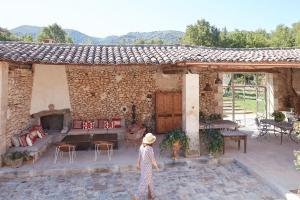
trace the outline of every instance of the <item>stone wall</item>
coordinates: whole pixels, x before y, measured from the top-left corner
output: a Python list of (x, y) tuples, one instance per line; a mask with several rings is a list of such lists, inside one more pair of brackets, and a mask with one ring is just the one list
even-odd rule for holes
[(30, 110), (31, 97), (33, 80), (33, 74), (30, 66), (11, 65), (9, 66), (8, 85), (8, 104), (7, 119), (6, 134), (6, 138), (7, 146), (11, 146), (11, 139), (12, 135), (20, 133), (20, 131), (28, 127), (31, 123)]
[(130, 118), (132, 101), (136, 106), (137, 119), (142, 122), (145, 118), (150, 117), (154, 112), (154, 95), (157, 88), (155, 83), (154, 76), (159, 70), (157, 67), (127, 67), (125, 66), (119, 67), (111, 66), (99, 67), (88, 66), (90, 67), (76, 66), (67, 66), (66, 69), (70, 95), (72, 119), (100, 119), (111, 118), (117, 115), (129, 120)]
[[(279, 73), (274, 73), (273, 76), (273, 80), (274, 100), (274, 106), (275, 110), (286, 111), (290, 106), (294, 107), (294, 99), (296, 99), (296, 95), (293, 90), (294, 89), (296, 93), (297, 87), (293, 82), (293, 85), (291, 77), (293, 73), (290, 69), (281, 69), (280, 68)], [(300, 78), (293, 75), (293, 80), (299, 79)]]
[[(217, 72), (205, 71), (200, 73), (200, 89), (199, 87), (200, 93), (200, 111), (204, 112), (207, 115), (215, 113), (223, 114), (223, 96), (222, 85), (218, 85), (214, 84), (214, 82), (217, 77)], [(204, 87), (205, 87), (206, 83), (209, 83), (213, 90), (214, 91), (208, 92), (203, 91)], [(222, 78), (222, 74), (220, 72), (219, 77)]]
[[(109, 118), (118, 115), (124, 118), (128, 121), (131, 119), (131, 101), (136, 104), (137, 118), (141, 123), (149, 121), (154, 116), (155, 110), (155, 91), (182, 91), (182, 75), (167, 75), (162, 73), (161, 67), (157, 66), (74, 66), (66, 66), (66, 70), (69, 93), (70, 97), (72, 119), (86, 119)], [(8, 85), (8, 110), (7, 115), (6, 138), (7, 147), (11, 145), (11, 136), (30, 126), (32, 122), (30, 111), (32, 98), (33, 78), (33, 71), (31, 66), (25, 65), (13, 65), (11, 64), (9, 68)], [(208, 114), (222, 112), (222, 93), (218, 93), (219, 87), (214, 84), (216, 73), (207, 72), (200, 72), (200, 110)], [(202, 91), (208, 81), (214, 89), (211, 93)]]
[[(97, 66), (66, 66), (67, 76), (69, 88), (71, 105), (72, 119), (86, 119), (109, 118), (118, 115), (126, 119), (127, 121), (131, 119), (131, 101), (136, 104), (137, 118), (140, 122), (148, 121), (154, 115), (155, 109), (155, 91), (181, 91), (182, 87), (182, 75), (165, 75), (159, 66)], [(222, 93), (218, 93), (220, 87), (214, 85), (214, 81), (217, 75), (208, 71), (200, 73), (200, 110), (208, 114), (215, 113), (222, 113)], [(213, 87), (213, 92), (201, 92), (208, 81)]]

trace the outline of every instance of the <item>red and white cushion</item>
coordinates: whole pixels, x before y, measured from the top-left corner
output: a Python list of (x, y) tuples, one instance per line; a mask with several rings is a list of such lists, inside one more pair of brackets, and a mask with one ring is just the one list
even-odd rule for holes
[(121, 128), (121, 118), (117, 117), (113, 118), (112, 117), (113, 127), (116, 128)]
[(73, 120), (72, 128), (75, 129), (82, 129), (83, 127), (83, 121), (81, 120)]
[(19, 138), (19, 143), (21, 147), (29, 146), (28, 145), (26, 141), (26, 139), (27, 133), (22, 133), (24, 134), (20, 134), (18, 140)]
[(94, 122), (92, 121), (84, 121), (83, 124), (83, 129), (93, 129), (94, 127)]
[(106, 120), (104, 122), (104, 127), (105, 129), (109, 129), (114, 128), (113, 123), (112, 121)]
[(104, 122), (109, 120), (106, 119), (98, 119), (98, 128), (102, 129), (105, 128), (104, 124), (105, 126)]
[(33, 126), (29, 129), (29, 133), (33, 132), (31, 131), (36, 131), (37, 134), (39, 138), (42, 138), (46, 136), (46, 134), (43, 129), (42, 126), (38, 125), (34, 125), (36, 126)]

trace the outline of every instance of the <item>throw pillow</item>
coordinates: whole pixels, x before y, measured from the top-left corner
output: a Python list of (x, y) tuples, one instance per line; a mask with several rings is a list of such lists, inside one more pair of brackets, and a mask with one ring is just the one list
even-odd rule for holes
[(104, 122), (104, 128), (107, 129), (114, 128), (113, 123), (112, 121), (106, 120)]
[(30, 134), (27, 134), (26, 138), (26, 142), (28, 146), (33, 146), (33, 142), (31, 138), (30, 139)]
[(37, 130), (39, 133), (40, 131), (40, 133), (42, 136), (43, 137), (47, 136), (46, 135), (46, 134), (43, 129), (42, 126), (38, 125), (35, 125), (34, 127), (33, 125), (29, 131), (30, 132), (34, 130)]
[(16, 135), (12, 137), (11, 140), (13, 146), (18, 147), (20, 146), (20, 141), (19, 143), (18, 135), (17, 137)]
[(83, 121), (81, 120), (73, 120), (73, 127), (72, 125), (73, 129), (82, 129), (83, 127)]
[(112, 120), (114, 128), (121, 128), (121, 118), (119, 118), (115, 117), (117, 118), (112, 118)]
[(23, 133), (21, 134), (20, 134), (18, 139), (21, 147), (23, 147), (28, 146), (26, 141), (26, 137), (27, 133)]
[(28, 134), (32, 141), (34, 143), (37, 138), (39, 138), (38, 135), (37, 131), (38, 132), (40, 131), (36, 130)]
[(90, 121), (84, 121), (83, 124), (83, 129), (93, 129), (94, 127), (94, 122)]
[(105, 119), (98, 119), (98, 127), (101, 129), (105, 128), (104, 127), (104, 122), (109, 120)]
[(41, 132), (40, 133), (37, 129), (36, 132), (39, 138), (43, 138), (44, 137)]

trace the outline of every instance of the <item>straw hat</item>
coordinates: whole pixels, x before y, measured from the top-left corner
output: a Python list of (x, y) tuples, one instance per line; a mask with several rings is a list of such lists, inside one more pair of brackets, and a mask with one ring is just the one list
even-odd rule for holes
[(156, 138), (152, 133), (147, 133), (144, 137), (143, 139), (143, 143), (146, 144), (151, 144), (155, 142)]

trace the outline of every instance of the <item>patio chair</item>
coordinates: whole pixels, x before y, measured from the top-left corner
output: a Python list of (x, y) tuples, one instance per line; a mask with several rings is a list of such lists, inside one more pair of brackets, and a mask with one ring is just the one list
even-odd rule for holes
[(134, 144), (134, 146), (136, 146), (141, 143), (143, 137), (146, 130), (146, 128), (138, 125), (136, 124), (135, 124), (128, 127), (127, 126), (127, 130), (125, 134), (125, 140), (126, 148), (129, 143)]
[(261, 123), (259, 119), (257, 118), (255, 118), (255, 123), (259, 132), (258, 137), (258, 138), (264, 136), (265, 136), (270, 132), (268, 131), (272, 129), (269, 129), (270, 125)]

